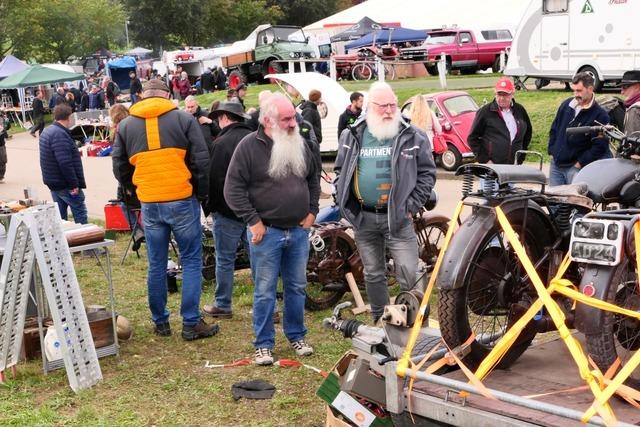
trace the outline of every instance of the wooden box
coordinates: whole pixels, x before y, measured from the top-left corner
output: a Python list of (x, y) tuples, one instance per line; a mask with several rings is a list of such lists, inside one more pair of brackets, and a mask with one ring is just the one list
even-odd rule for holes
[(251, 62), (255, 61), (254, 60), (254, 51), (247, 51), (249, 52), (244, 52), (230, 55), (222, 58), (222, 63), (225, 68)]

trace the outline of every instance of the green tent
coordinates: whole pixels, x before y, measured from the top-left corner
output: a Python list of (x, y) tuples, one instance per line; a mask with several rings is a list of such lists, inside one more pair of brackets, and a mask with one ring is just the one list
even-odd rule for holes
[(7, 89), (31, 87), (37, 86), (41, 84), (45, 84), (81, 80), (86, 77), (82, 74), (58, 70), (40, 65), (34, 65), (7, 77), (0, 82), (0, 89)]

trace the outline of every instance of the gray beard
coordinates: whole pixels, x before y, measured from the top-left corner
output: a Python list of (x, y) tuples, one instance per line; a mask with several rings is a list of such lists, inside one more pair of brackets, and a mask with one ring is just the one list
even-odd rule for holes
[(272, 130), (272, 135), (273, 145), (269, 162), (268, 175), (272, 178), (278, 180), (286, 177), (290, 175), (294, 175), (302, 178), (306, 176), (306, 166), (304, 145), (305, 143), (297, 128), (291, 135), (276, 126)]
[(366, 119), (367, 127), (370, 133), (378, 140), (384, 140), (394, 138), (399, 132), (399, 127), (401, 118), (399, 110), (398, 109), (390, 122), (384, 122), (382, 118), (374, 113), (371, 112), (367, 114)]

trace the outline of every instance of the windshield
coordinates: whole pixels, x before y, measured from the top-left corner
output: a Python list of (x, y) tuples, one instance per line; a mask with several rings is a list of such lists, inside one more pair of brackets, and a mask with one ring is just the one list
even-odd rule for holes
[(425, 44), (450, 44), (454, 43), (455, 38), (456, 34), (455, 32), (450, 32), (448, 33), (440, 33), (430, 34), (428, 38), (425, 40)]
[(273, 27), (269, 30), (273, 31), (276, 40), (286, 41), (293, 42), (306, 42), (306, 36), (301, 28)]
[(454, 117), (466, 113), (478, 111), (478, 107), (474, 100), (468, 95), (462, 95), (447, 99), (443, 103), (445, 108), (449, 111), (450, 115)]

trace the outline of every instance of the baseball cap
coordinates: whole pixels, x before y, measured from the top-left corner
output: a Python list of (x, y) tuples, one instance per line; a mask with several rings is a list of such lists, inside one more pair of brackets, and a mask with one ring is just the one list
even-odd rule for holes
[(167, 86), (163, 81), (156, 79), (152, 79), (144, 83), (143, 87), (143, 91), (154, 90), (161, 90), (166, 92), (170, 92), (168, 87)]
[(514, 84), (513, 83), (509, 78), (503, 77), (498, 80), (498, 81), (495, 86), (495, 91), (498, 92), (507, 93), (512, 94), (515, 90)]

